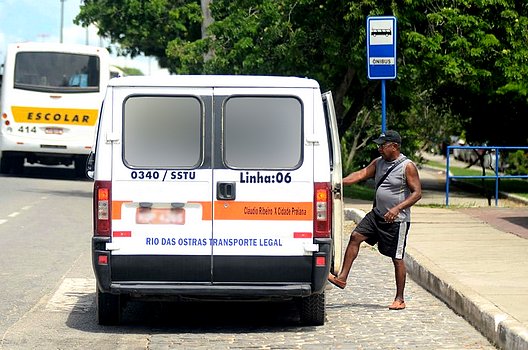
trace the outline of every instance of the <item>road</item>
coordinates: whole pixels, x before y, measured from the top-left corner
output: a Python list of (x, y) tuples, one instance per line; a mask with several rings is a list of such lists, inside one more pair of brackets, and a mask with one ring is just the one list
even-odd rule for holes
[(0, 349), (158, 349), (181, 348), (218, 349), (272, 348), (291, 349), (494, 349), (483, 336), (441, 302), (409, 279), (406, 290), (408, 309), (401, 311), (388, 311), (387, 306), (392, 300), (394, 289), (392, 263), (369, 247), (363, 248), (352, 272), (347, 289), (342, 290), (329, 286), (327, 290), (327, 321), (322, 327), (299, 327), (296, 307), (290, 302), (258, 303), (223, 302), (129, 303), (123, 314), (123, 324), (117, 327), (100, 327), (95, 320), (95, 282), (91, 266), (90, 246), (91, 228), (91, 181), (73, 180), (73, 169), (30, 168), (24, 177), (0, 177), (0, 248), (1, 283), (0, 306)]

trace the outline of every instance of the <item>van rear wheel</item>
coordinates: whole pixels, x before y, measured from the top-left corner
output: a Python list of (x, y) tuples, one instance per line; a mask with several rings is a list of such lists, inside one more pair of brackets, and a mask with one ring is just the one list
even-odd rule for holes
[(320, 294), (315, 294), (308, 297), (301, 298), (300, 303), (300, 316), (301, 324), (309, 326), (317, 326), (324, 325), (325, 319), (325, 296), (324, 292)]
[(121, 299), (120, 295), (116, 295), (102, 292), (97, 289), (97, 320), (98, 324), (103, 325), (116, 325), (120, 322), (121, 306)]

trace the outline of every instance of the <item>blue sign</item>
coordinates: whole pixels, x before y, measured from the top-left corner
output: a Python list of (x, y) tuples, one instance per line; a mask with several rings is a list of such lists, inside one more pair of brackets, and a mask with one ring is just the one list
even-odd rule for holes
[(369, 16), (367, 19), (367, 58), (368, 78), (372, 80), (377, 79), (396, 79), (396, 17), (392, 16)]

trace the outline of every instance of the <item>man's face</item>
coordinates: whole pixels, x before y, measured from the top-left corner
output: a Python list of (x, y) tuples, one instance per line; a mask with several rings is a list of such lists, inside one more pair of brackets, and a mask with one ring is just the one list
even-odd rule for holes
[(391, 159), (392, 157), (393, 152), (396, 150), (396, 144), (392, 142), (387, 142), (378, 146), (378, 150), (381, 155), (384, 159)]

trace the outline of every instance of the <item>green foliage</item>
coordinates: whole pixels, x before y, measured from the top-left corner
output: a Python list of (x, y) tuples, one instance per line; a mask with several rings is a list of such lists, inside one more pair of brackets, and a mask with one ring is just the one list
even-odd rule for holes
[(528, 175), (528, 155), (525, 151), (521, 150), (517, 150), (516, 152), (513, 152), (508, 155), (506, 163), (508, 166), (505, 173), (512, 175)]
[(140, 76), (144, 75), (142, 71), (141, 70), (136, 68), (128, 67), (114, 66), (119, 69), (127, 76)]
[[(499, 179), (499, 190), (505, 192), (518, 195), (524, 197), (528, 197), (528, 181), (525, 179)], [(462, 183), (468, 183), (472, 185), (476, 188), (484, 188), (492, 192), (495, 190), (495, 179), (493, 178), (482, 179), (472, 178), (466, 178), (462, 179), (457, 179), (457, 182)], [(462, 167), (450, 166), (450, 172), (456, 176), (482, 176), (483, 174), (481, 169)], [(523, 151), (516, 151), (516, 157), (522, 158), (521, 163), (525, 161), (525, 172), (517, 174), (515, 175), (528, 175), (528, 160)], [(446, 168), (445, 163), (431, 160), (428, 160), (426, 164), (431, 167), (445, 170)], [(495, 176), (495, 171), (486, 168), (484, 176)], [(508, 158), (507, 163), (509, 164), (511, 158)]]
[[(499, 145), (525, 144), (527, 140), (525, 132), (511, 126), (522, 122), (524, 112), (528, 106), (526, 77), (528, 66), (528, 25), (528, 3), (511, 0), (466, 0), (462, 1), (408, 1), (405, 10), (399, 13), (401, 59), (404, 63), (400, 70), (399, 81), (412, 82), (421, 91), (431, 91), (430, 96), (436, 110), (442, 115), (446, 113), (456, 119), (451, 132), (463, 129), (467, 130), (467, 141), (474, 143), (484, 143)], [(415, 100), (412, 94), (402, 94), (404, 106), (414, 105)]]
[(74, 19), (75, 23), (84, 25), (96, 24), (99, 35), (109, 38), (113, 42), (119, 44), (119, 51), (123, 54), (129, 54), (133, 57), (142, 53), (148, 56), (154, 56), (158, 58), (161, 66), (166, 67), (174, 64), (167, 59), (166, 50), (169, 43), (176, 39), (186, 42), (190, 42), (200, 39), (202, 18), (200, 5), (199, 1), (171, 0), (83, 0), (79, 15)]
[(121, 69), (126, 75), (131, 76), (140, 76), (144, 75), (142, 71), (140, 69), (129, 67), (122, 67)]
[(360, 183), (362, 184), (355, 184), (348, 186), (344, 187), (344, 197), (348, 198), (352, 198), (364, 200), (371, 201), (374, 199), (375, 192), (373, 188), (368, 186), (364, 183)]
[(393, 1), (355, 0), (215, 0), (209, 5), (214, 22), (209, 26), (206, 38), (202, 36), (201, 4), (208, 0), (85, 0), (76, 21), (85, 25), (96, 22), (100, 33), (119, 45), (124, 53), (154, 55), (173, 73), (253, 74), (306, 76), (318, 80), (324, 90), (333, 90), (345, 156), (350, 169), (361, 166), (378, 154), (368, 140), (380, 132), (380, 81), (368, 81), (366, 71), (366, 17), (370, 15), (395, 15), (398, 20), (398, 79), (387, 83), (387, 128), (398, 130), (404, 138), (404, 153), (412, 157), (417, 149), (436, 143), (450, 136), (465, 133), (467, 142), (495, 145), (527, 144), (528, 137), (522, 126), (528, 106), (528, 2), (515, 0), (415, 0)]

